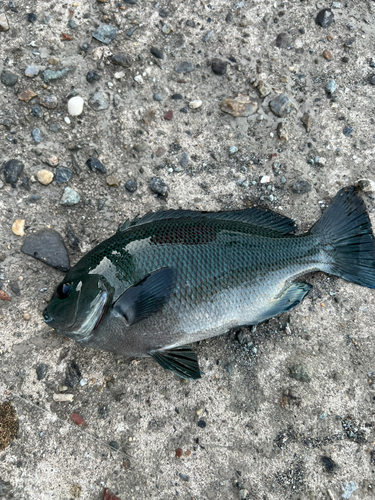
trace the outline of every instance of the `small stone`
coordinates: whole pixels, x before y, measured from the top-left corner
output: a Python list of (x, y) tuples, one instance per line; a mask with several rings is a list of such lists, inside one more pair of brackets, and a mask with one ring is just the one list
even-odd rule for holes
[(262, 99), (264, 98), (271, 93), (271, 89), (269, 85), (265, 82), (261, 80), (258, 82), (257, 89), (258, 91), (260, 96)]
[(100, 79), (100, 75), (95, 71), (89, 71), (86, 75), (86, 79), (88, 83), (92, 84), (99, 80)]
[(159, 16), (163, 18), (167, 18), (169, 15), (169, 14), (168, 10), (162, 7), (163, 8), (160, 8), (159, 12)]
[(359, 488), (358, 487), (355, 481), (350, 481), (348, 482), (343, 482), (341, 485), (341, 487), (343, 492), (341, 496), (344, 499), (349, 499), (353, 492), (357, 490)]
[(161, 102), (163, 100), (163, 96), (159, 93), (157, 93), (153, 95), (153, 99), (156, 101)]
[(285, 95), (281, 94), (274, 99), (270, 101), (269, 105), (272, 112), (277, 116), (282, 118), (289, 114), (292, 108), (292, 103), (290, 99)]
[(321, 26), (322, 28), (326, 28), (330, 26), (334, 20), (334, 15), (332, 11), (330, 9), (326, 8), (326, 9), (321, 10), (317, 15), (315, 20), (317, 24)]
[(334, 79), (330, 79), (326, 84), (325, 89), (328, 94), (333, 94), (337, 89), (337, 85)]
[(73, 173), (69, 168), (65, 167), (60, 167), (56, 169), (55, 183), (64, 183), (69, 181), (72, 176)]
[(0, 32), (8, 31), (9, 30), (9, 26), (7, 18), (5, 14), (3, 13), (1, 13), (0, 16)]
[(229, 13), (227, 14), (225, 19), (226, 23), (231, 23), (233, 19), (233, 17), (231, 12), (227, 12)]
[(25, 71), (25, 76), (32, 78), (38, 75), (39, 74), (39, 70), (34, 66), (27, 66), (27, 67)]
[(73, 402), (74, 396), (73, 394), (62, 394), (54, 393), (53, 396), (53, 400), (56, 402)]
[(108, 98), (106, 93), (102, 91), (97, 91), (89, 100), (89, 104), (91, 108), (98, 112), (99, 111), (105, 110), (109, 108), (109, 103)]
[(188, 165), (189, 160), (189, 156), (187, 152), (183, 152), (180, 161), (180, 165), (183, 169), (184, 168)]
[(129, 54), (123, 53), (119, 53), (112, 56), (112, 61), (116, 64), (126, 68), (130, 68), (132, 64), (132, 59)]
[(68, 387), (73, 388), (78, 384), (81, 378), (81, 372), (78, 366), (75, 361), (72, 361), (66, 368), (64, 384)]
[(249, 493), (248, 490), (244, 489), (241, 489), (239, 492), (239, 500), (246, 500), (244, 499), (248, 498)]
[(351, 38), (349, 39), (344, 43), (344, 47), (348, 48), (352, 48), (355, 42), (355, 38)]
[(118, 449), (119, 451), (120, 447), (119, 443), (115, 441), (111, 441), (110, 443), (109, 441), (109, 446), (113, 449), (117, 451)]
[(51, 57), (48, 62), (51, 65), (56, 65), (60, 62), (59, 61), (57, 58), (53, 57)]
[(343, 134), (347, 137), (349, 137), (353, 131), (354, 130), (353, 127), (352, 127), (348, 125), (349, 126), (346, 126), (343, 130)]
[(149, 147), (147, 143), (140, 143), (142, 144), (137, 144), (133, 146), (133, 148), (136, 152), (141, 153), (143, 153), (148, 150)]
[(41, 364), (37, 366), (36, 371), (38, 380), (40, 380), (44, 379), (48, 369), (48, 367), (46, 364), (42, 363)]
[(164, 59), (164, 56), (162, 52), (158, 49), (154, 47), (153, 46), (150, 50), (152, 55), (158, 59)]
[(36, 143), (39, 143), (43, 141), (43, 137), (39, 128), (35, 128), (31, 133), (31, 134), (33, 138)]
[(338, 466), (330, 457), (325, 456), (321, 456), (321, 460), (326, 473), (330, 473), (334, 472), (335, 469), (339, 467)]
[(228, 151), (229, 155), (232, 155), (238, 152), (238, 147), (234, 146), (230, 146)]
[(23, 314), (23, 318), (25, 321), (29, 321), (31, 318), (31, 317), (30, 313), (25, 313)]
[(174, 111), (170, 110), (164, 115), (164, 120), (165, 120), (169, 121), (173, 119), (173, 112)]
[(154, 193), (164, 197), (167, 196), (168, 190), (168, 188), (163, 179), (162, 179), (158, 177), (153, 177), (150, 182), (150, 188)]
[(202, 429), (206, 427), (207, 424), (206, 423), (204, 420), (199, 420), (197, 424), (198, 426), (198, 427), (202, 428)]
[(22, 252), (35, 258), (45, 263), (62, 272), (67, 272), (70, 268), (68, 254), (62, 238), (58, 232), (47, 228), (29, 235), (26, 239), (21, 249)]
[(86, 162), (86, 164), (92, 172), (97, 172), (106, 173), (106, 169), (105, 167), (97, 158), (91, 157)]
[(44, 81), (47, 85), (50, 81), (53, 81), (61, 78), (65, 76), (66, 76), (69, 71), (72, 71), (72, 68), (63, 68), (62, 70), (58, 70), (56, 71), (48, 69), (47, 69), (42, 72), (42, 76)]
[(28, 21), (32, 23), (36, 22), (37, 18), (36, 14), (32, 13), (29, 13), (28, 16)]
[(277, 133), (280, 140), (283, 141), (288, 141), (289, 139), (289, 133), (285, 123), (284, 122), (280, 122), (278, 125), (277, 129)]
[(22, 92), (18, 95), (18, 99), (24, 101), (24, 102), (28, 102), (33, 98), (37, 96), (37, 94), (31, 90), (29, 89), (26, 90)]
[(57, 123), (51, 123), (49, 126), (49, 130), (53, 132), (58, 132), (60, 129), (60, 125)]
[(38, 118), (41, 118), (42, 114), (42, 110), (41, 110), (40, 106), (36, 105), (37, 106), (33, 106), (31, 111), (32, 115)]
[(311, 116), (307, 113), (305, 113), (302, 117), (302, 119), (301, 120), (306, 129), (306, 132), (310, 132), (311, 128), (312, 122)]
[(365, 192), (371, 192), (371, 193), (375, 192), (375, 181), (368, 179), (359, 179), (356, 184), (358, 187), (360, 189)]
[(117, 187), (120, 185), (121, 179), (120, 179), (114, 174), (111, 175), (106, 178), (106, 180), (107, 184), (112, 187)]
[(288, 367), (289, 371), (290, 377), (298, 381), (304, 382), (308, 382), (312, 379), (311, 378), (308, 371), (306, 366), (303, 364), (299, 364)]
[(271, 176), (265, 175), (261, 177), (260, 182), (261, 184), (265, 184), (270, 182), (271, 178), (269, 177)]
[(143, 85), (144, 83), (144, 81), (142, 75), (136, 75), (134, 78), (134, 79), (138, 84)]
[(172, 30), (173, 29), (171, 24), (169, 23), (165, 23), (162, 27), (162, 32), (165, 34), (170, 34), (170, 33)]
[(239, 116), (246, 117), (252, 115), (257, 111), (258, 107), (257, 103), (255, 101), (251, 101), (249, 97), (244, 95), (238, 95), (235, 99), (230, 98), (224, 99), (220, 104), (221, 110), (232, 115), (236, 117), (241, 117)]
[(68, 113), (72, 116), (80, 116), (83, 111), (84, 101), (82, 97), (77, 95), (68, 100)]
[(128, 192), (133, 193), (137, 190), (137, 183), (136, 179), (131, 179), (133, 180), (128, 180), (125, 184), (125, 188)]
[(18, 219), (16, 220), (15, 220), (12, 226), (12, 232), (16, 235), (20, 236), (24, 236), (25, 234), (24, 230), (25, 226), (25, 220)]
[(159, 146), (155, 154), (157, 156), (155, 157), (160, 157), (164, 155), (166, 153), (166, 149), (164, 147), (160, 146)]
[(333, 57), (332, 53), (328, 50), (324, 50), (322, 54), (325, 59), (329, 61), (333, 59)]
[(54, 95), (48, 95), (40, 97), (39, 104), (44, 107), (49, 109), (53, 109), (57, 107), (57, 97)]
[(192, 109), (197, 109), (201, 107), (203, 103), (202, 102), (201, 100), (195, 100), (190, 102), (189, 103), (189, 107)]
[(284, 49), (290, 49), (292, 46), (292, 41), (291, 36), (287, 33), (281, 33), (277, 36), (275, 44), (277, 46), (276, 47)]
[(10, 71), (6, 70), (3, 70), (1, 73), (0, 78), (2, 83), (7, 86), (14, 86), (18, 81), (18, 76)]
[(48, 158), (42, 159), (42, 161), (50, 166), (55, 167), (59, 164), (59, 158), (53, 155)]
[(292, 187), (292, 191), (297, 194), (305, 194), (311, 191), (312, 187), (310, 183), (304, 179), (300, 178), (296, 180), (295, 181)]
[(211, 67), (213, 72), (218, 75), (223, 75), (226, 73), (227, 69), (227, 63), (218, 58), (214, 58), (211, 63)]
[(183, 455), (183, 450), (181, 448), (177, 448), (175, 451), (175, 454), (177, 458), (181, 458)]
[(209, 31), (203, 36), (202, 41), (205, 42), (209, 41), (211, 39), (212, 35), (214, 32), (215, 31), (211, 30)]
[(95, 31), (92, 35), (95, 39), (107, 45), (115, 38), (117, 34), (117, 30), (112, 26), (110, 25), (104, 24)]
[(71, 18), (68, 22), (68, 27), (72, 29), (76, 29), (78, 28), (78, 24), (72, 19)]
[(171, 97), (172, 100), (182, 100), (183, 98), (184, 97), (180, 94), (173, 94)]
[(79, 203), (79, 202), (81, 198), (78, 192), (77, 192), (73, 189), (69, 187), (66, 187), (64, 191), (63, 195), (60, 201), (60, 204), (66, 206), (73, 206)]
[(53, 181), (54, 175), (53, 173), (48, 170), (44, 169), (37, 171), (37, 180), (43, 185), (48, 185)]
[(186, 25), (192, 28), (195, 28), (195, 22), (192, 20), (187, 20), (186, 23)]
[(180, 63), (175, 67), (175, 71), (178, 73), (182, 74), (189, 73), (195, 70), (195, 68), (194, 64), (188, 61), (185, 61)]
[(181, 473), (179, 473), (179, 476), (182, 481), (187, 482), (189, 481), (189, 476), (185, 474)]
[(14, 184), (17, 182), (19, 176), (23, 170), (24, 166), (23, 162), (19, 160), (15, 159), (11, 159), (4, 164), (4, 174), (5, 180), (7, 183)]
[(369, 79), (369, 83), (372, 85), (375, 85), (375, 75), (372, 75)]

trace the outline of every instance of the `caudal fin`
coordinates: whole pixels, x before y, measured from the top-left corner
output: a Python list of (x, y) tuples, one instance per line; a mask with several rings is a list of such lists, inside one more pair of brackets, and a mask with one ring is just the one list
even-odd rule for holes
[(320, 239), (327, 254), (328, 272), (351, 282), (370, 288), (375, 288), (375, 242), (369, 218), (364, 202), (356, 193), (354, 187), (349, 187), (340, 190), (321, 218), (310, 231)]

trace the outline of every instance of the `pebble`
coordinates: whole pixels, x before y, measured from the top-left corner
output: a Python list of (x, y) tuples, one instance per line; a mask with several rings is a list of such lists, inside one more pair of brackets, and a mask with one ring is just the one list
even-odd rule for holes
[(77, 23), (72, 19), (71, 18), (68, 22), (68, 27), (72, 29), (77, 29), (78, 27)]
[(114, 40), (117, 34), (117, 30), (112, 26), (107, 24), (103, 25), (93, 32), (92, 36), (97, 40), (107, 45), (113, 40)]
[(27, 67), (25, 71), (25, 76), (32, 78), (38, 75), (39, 73), (39, 69), (34, 66), (27, 66)]
[(0, 13), (0, 32), (8, 31), (9, 29), (9, 24), (6, 16), (4, 13)]
[(303, 125), (305, 126), (306, 132), (310, 132), (311, 128), (312, 122), (311, 116), (307, 113), (305, 113), (302, 117), (301, 122), (302, 120)]
[(348, 481), (350, 482), (345, 482), (341, 483), (341, 487), (343, 492), (341, 496), (341, 498), (345, 499), (349, 499), (353, 492), (357, 490), (359, 488), (358, 487), (355, 481)]
[(353, 127), (349, 126), (346, 126), (343, 130), (343, 134), (347, 137), (349, 137), (353, 131), (354, 130)]
[(186, 25), (192, 28), (195, 28), (195, 22), (192, 20), (187, 20), (186, 23)]
[(153, 95), (153, 99), (156, 101), (160, 102), (164, 99), (163, 98), (162, 94), (158, 93), (157, 93)]
[(292, 103), (290, 99), (285, 95), (281, 94), (274, 99), (270, 101), (269, 105), (272, 112), (277, 116), (282, 118), (283, 117), (290, 113), (292, 107)]
[(38, 380), (40, 380), (44, 379), (48, 369), (48, 367), (46, 364), (42, 363), (36, 367), (36, 371)]
[(20, 236), (24, 236), (25, 232), (24, 233), (25, 224), (25, 220), (21, 219), (16, 219), (13, 224), (12, 227), (12, 232), (16, 235)]
[(227, 69), (227, 63), (218, 58), (214, 58), (211, 62), (211, 67), (213, 72), (218, 75), (223, 75), (226, 73)]
[(164, 155), (166, 152), (166, 148), (165, 148), (161, 146), (159, 146), (155, 154), (157, 156), (155, 157), (160, 157)]
[(356, 184), (358, 187), (360, 189), (365, 192), (375, 192), (375, 181), (368, 179), (359, 179)]
[(34, 128), (31, 134), (33, 138), (36, 143), (39, 143), (43, 141), (43, 137), (39, 128)]
[(78, 204), (81, 198), (78, 192), (77, 192), (73, 189), (69, 187), (66, 187), (64, 191), (63, 195), (60, 201), (60, 204), (66, 206), (72, 206)]
[(109, 445), (112, 449), (116, 450), (119, 450), (120, 448), (120, 447), (119, 443), (115, 441), (111, 441), (110, 443), (109, 441)]
[(84, 101), (82, 97), (78, 95), (73, 97), (68, 101), (68, 113), (72, 116), (80, 116), (83, 111)]
[(130, 68), (132, 64), (132, 59), (129, 54), (123, 53), (119, 53), (112, 56), (112, 61), (116, 64), (126, 68)]
[(288, 141), (289, 139), (289, 133), (286, 125), (285, 122), (280, 122), (277, 127), (277, 132), (278, 136), (281, 141)]
[(298, 381), (305, 382), (309, 382), (311, 379), (310, 375), (306, 366), (306, 365), (302, 364), (299, 364), (288, 367), (289, 371), (290, 377)]
[(138, 84), (143, 85), (144, 83), (144, 81), (142, 75), (136, 75), (134, 78), (134, 79)]
[(257, 85), (257, 89), (261, 98), (264, 98), (271, 93), (271, 87), (265, 82), (261, 80), (260, 80)]
[(42, 111), (40, 107), (41, 106), (35, 105), (37, 106), (33, 106), (31, 111), (32, 115), (38, 118), (40, 118), (42, 115)]
[(324, 50), (322, 54), (322, 55), (325, 59), (329, 61), (333, 59), (333, 57), (332, 53), (328, 50)]
[(183, 152), (180, 161), (180, 165), (183, 169), (184, 168), (188, 165), (189, 160), (189, 156), (187, 152)]
[(92, 172), (97, 172), (106, 173), (106, 169), (104, 165), (101, 163), (99, 159), (92, 157), (86, 161), (86, 164)]
[(21, 248), (21, 251), (25, 254), (33, 257), (62, 272), (67, 272), (70, 267), (68, 254), (63, 239), (57, 231), (46, 228), (34, 233), (30, 234), (26, 239)]
[(185, 61), (180, 63), (175, 67), (175, 71), (178, 73), (182, 74), (189, 73), (195, 70), (195, 68), (194, 64), (188, 61)]
[(7, 183), (14, 184), (17, 182), (19, 176), (23, 170), (25, 164), (21, 161), (16, 159), (12, 159), (7, 161), (4, 165), (4, 174), (5, 180)]
[(136, 179), (131, 179), (133, 180), (128, 180), (125, 184), (125, 188), (128, 192), (133, 193), (137, 190), (137, 183)]
[(29, 89), (26, 90), (22, 92), (18, 95), (18, 99), (25, 102), (29, 102), (32, 98), (36, 97), (38, 95), (36, 93)]
[(110, 174), (106, 179), (107, 184), (112, 187), (117, 187), (120, 185), (121, 181), (115, 174)]
[(49, 130), (53, 132), (58, 132), (60, 129), (60, 125), (57, 123), (51, 123), (49, 126)]
[(238, 95), (235, 99), (230, 98), (224, 99), (220, 104), (221, 110), (232, 115), (236, 117), (246, 117), (252, 115), (257, 111), (258, 107), (257, 103), (255, 101), (251, 101), (249, 97), (244, 95)]
[(305, 194), (311, 191), (312, 187), (310, 183), (306, 180), (302, 178), (298, 178), (294, 183), (292, 187), (292, 191), (297, 194)]
[(158, 59), (164, 59), (164, 56), (162, 52), (158, 49), (154, 47), (153, 46), (150, 50), (151, 54)]
[(239, 492), (239, 500), (245, 500), (247, 497), (248, 499), (249, 491), (245, 489), (241, 489)]
[(100, 77), (100, 76), (97, 72), (92, 70), (93, 71), (89, 71), (86, 75), (86, 79), (88, 83), (92, 84), (96, 82), (97, 81), (99, 81)]
[(66, 116), (65, 118), (64, 116), (64, 119), (65, 123), (69, 125), (71, 122), (70, 118)]
[(153, 177), (150, 182), (150, 188), (154, 193), (164, 197), (166, 196), (168, 192), (168, 188), (163, 179), (162, 179), (158, 177)]
[(205, 42), (209, 41), (211, 38), (214, 31), (212, 30), (209, 31), (203, 36), (202, 41)]
[(321, 456), (321, 460), (326, 473), (331, 473), (339, 466), (329, 457), (325, 456)]
[(169, 15), (169, 14), (168, 10), (162, 7), (159, 11), (159, 16), (163, 18), (167, 18)]
[(60, 167), (56, 169), (56, 174), (55, 179), (56, 183), (64, 183), (69, 181), (72, 176), (73, 173), (69, 168), (65, 167)]
[(28, 16), (28, 21), (32, 23), (36, 22), (37, 18), (36, 14), (32, 13), (29, 13)]
[(206, 423), (204, 420), (199, 420), (197, 424), (198, 426), (198, 427), (202, 428), (202, 429), (206, 427), (207, 424)]
[(56, 402), (73, 402), (74, 396), (73, 394), (62, 394), (54, 393), (53, 396), (53, 400)]
[(18, 76), (14, 73), (8, 70), (3, 70), (1, 73), (0, 78), (2, 83), (7, 86), (14, 86), (18, 81)]
[(172, 100), (182, 100), (183, 98), (184, 97), (180, 94), (173, 94), (171, 97)]
[(269, 183), (271, 179), (270, 176), (264, 175), (266, 176), (262, 176), (260, 180), (260, 183), (263, 184)]
[(144, 153), (148, 148), (149, 147), (147, 143), (141, 143), (133, 146), (133, 148), (136, 152), (140, 153)]
[(181, 473), (179, 473), (179, 476), (182, 481), (187, 482), (189, 481), (189, 476), (185, 474)]
[(328, 94), (333, 94), (337, 89), (337, 85), (334, 79), (330, 79), (326, 84), (325, 89)]
[(81, 376), (81, 372), (78, 366), (75, 361), (72, 361), (66, 368), (64, 384), (68, 387), (73, 388), (80, 382)]
[(372, 75), (369, 80), (369, 82), (371, 85), (375, 85), (375, 75)]
[(238, 147), (234, 146), (230, 146), (228, 151), (230, 156), (231, 155), (232, 155), (238, 152)]
[(344, 47), (348, 48), (352, 48), (355, 42), (355, 38), (351, 38), (349, 39), (344, 43)]
[(281, 33), (277, 36), (275, 44), (277, 48), (290, 49), (292, 46), (292, 41), (291, 36), (287, 33)]
[(25, 313), (23, 314), (23, 318), (25, 321), (29, 321), (31, 318), (31, 317), (30, 313)]
[(190, 102), (189, 103), (189, 107), (192, 109), (197, 109), (201, 107), (203, 103), (202, 102), (201, 100), (195, 100)]
[(165, 34), (169, 34), (172, 30), (172, 25), (169, 23), (165, 23), (162, 27), (162, 32)]
[(56, 96), (52, 94), (53, 95), (48, 95), (40, 97), (39, 104), (44, 107), (49, 109), (53, 109), (57, 107), (57, 98)]
[(173, 112), (174, 111), (170, 110), (164, 115), (164, 120), (165, 120), (169, 121), (173, 119)]
[(64, 68), (60, 70), (53, 70), (47, 69), (42, 72), (42, 76), (44, 81), (47, 85), (50, 81), (53, 81), (61, 78), (65, 76), (68, 72), (72, 70), (72, 68), (68, 69), (69, 68)]
[(326, 9), (321, 10), (317, 15), (315, 20), (317, 24), (321, 26), (322, 28), (326, 28), (330, 26), (334, 20), (334, 15), (332, 11), (330, 9), (326, 8)]
[(181, 458), (183, 455), (183, 450), (181, 448), (177, 448), (175, 451), (175, 454), (177, 458)]
[(54, 175), (51, 171), (44, 169), (37, 171), (37, 180), (43, 185), (48, 185), (53, 181)]
[(98, 112), (98, 111), (105, 110), (109, 108), (109, 102), (107, 94), (104, 92), (99, 90), (88, 100), (89, 104), (91, 108)]

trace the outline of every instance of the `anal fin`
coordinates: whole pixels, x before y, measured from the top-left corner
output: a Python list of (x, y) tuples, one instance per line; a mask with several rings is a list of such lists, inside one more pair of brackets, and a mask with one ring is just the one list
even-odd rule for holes
[(306, 283), (298, 282), (293, 282), (279, 294), (276, 298), (272, 299), (269, 309), (267, 309), (259, 320), (259, 323), (264, 321), (279, 314), (289, 311), (301, 302), (310, 290), (312, 287), (312, 285)]
[(169, 350), (161, 351), (152, 351), (148, 354), (165, 369), (170, 370), (176, 375), (182, 379), (193, 380), (201, 378), (201, 374), (196, 353), (188, 346), (180, 346)]

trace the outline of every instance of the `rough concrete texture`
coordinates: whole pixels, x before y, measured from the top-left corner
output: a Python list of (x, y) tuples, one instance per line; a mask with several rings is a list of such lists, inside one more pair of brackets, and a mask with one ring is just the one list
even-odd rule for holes
[[(250, 0), (241, 2), (167, 1), (88, 1), (66, 2), (17, 0), (0, 4), (0, 126), (2, 164), (14, 158), (25, 164), (16, 183), (8, 184), (0, 173), (1, 286), (12, 301), (0, 301), (0, 376), (1, 402), (12, 401), (19, 420), (18, 437), (0, 453), (0, 497), (21, 500), (103, 499), (105, 488), (121, 499), (173, 499), (330, 500), (375, 498), (375, 401), (374, 292), (320, 273), (306, 277), (315, 288), (298, 308), (252, 329), (244, 329), (195, 345), (204, 376), (200, 381), (186, 383), (161, 369), (152, 359), (133, 360), (83, 348), (47, 329), (40, 313), (63, 274), (19, 251), (26, 237), (49, 226), (63, 235), (72, 263), (112, 233), (124, 219), (162, 208), (214, 210), (238, 209), (261, 204), (295, 219), (302, 231), (312, 226), (339, 188), (375, 176), (373, 99), (375, 2), (352, 0), (338, 2)], [(258, 105), (238, 118), (221, 110), (220, 101), (242, 94)], [(37, 172), (45, 167), (57, 175), (55, 157), (73, 172), (71, 180), (43, 185), (36, 180)], [(85, 381), (63, 392), (67, 369), (74, 360)], [(106, 45), (91, 37), (93, 32), (104, 24), (117, 28), (116, 37)], [(168, 188), (168, 197), (157, 197), (149, 188), (152, 177), (161, 177)], [(334, 21), (325, 29), (314, 22), (319, 10), (332, 7)], [(68, 116), (68, 100), (76, 94), (84, 99), (82, 115)], [(271, 112), (269, 103), (283, 93), (291, 102), (286, 109)], [(66, 186), (79, 192), (77, 204), (59, 204)], [(85, 164), (90, 157), (99, 158), (107, 172), (91, 171)], [(25, 236), (14, 235), (11, 229), (15, 219), (25, 220)], [(362, 194), (374, 223), (375, 199), (371, 192)], [(38, 94), (28, 102), (17, 98), (27, 88)], [(54, 395), (73, 394), (73, 402), (54, 401)], [(138, 189), (130, 194), (124, 184), (136, 178)], [(36, 367), (47, 364), (46, 376), (38, 381)], [(87, 426), (74, 424), (71, 414), (80, 414)], [(67, 233), (67, 222), (78, 239), (78, 247)], [(201, 100), (203, 105), (192, 108), (188, 103)], [(31, 132), (40, 129), (37, 143)], [(115, 440), (118, 452), (108, 445)]]

